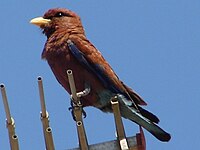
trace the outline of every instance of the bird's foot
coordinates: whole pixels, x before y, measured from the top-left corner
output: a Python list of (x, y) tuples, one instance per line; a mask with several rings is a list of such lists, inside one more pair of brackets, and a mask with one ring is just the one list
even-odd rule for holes
[(86, 118), (87, 116), (87, 114), (85, 110), (83, 108), (82, 111), (83, 118)]
[(75, 107), (79, 107), (79, 109), (82, 109), (82, 114), (84, 119), (85, 117), (86, 119), (87, 115), (83, 108), (82, 107), (81, 103), (79, 102), (80, 103), (75, 103), (72, 99), (71, 101), (71, 107), (68, 108), (69, 111), (71, 111), (72, 117), (75, 122), (76, 120), (76, 116), (74, 112)]
[(69, 107), (68, 109), (71, 113), (73, 120), (76, 121), (76, 119), (73, 109), (74, 111), (74, 107)]

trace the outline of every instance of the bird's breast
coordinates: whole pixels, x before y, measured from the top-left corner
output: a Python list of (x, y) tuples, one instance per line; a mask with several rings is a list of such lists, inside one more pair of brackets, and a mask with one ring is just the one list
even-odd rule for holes
[(90, 106), (101, 107), (101, 105), (104, 105), (105, 101), (101, 101), (106, 98), (104, 97), (109, 97), (110, 93), (105, 89), (104, 85), (100, 81), (97, 76), (88, 70), (81, 64), (77, 60), (68, 50), (64, 51), (60, 51), (58, 52), (52, 51), (53, 52), (47, 54), (46, 57), (47, 61), (55, 76), (58, 81), (65, 89), (70, 95), (71, 93), (69, 83), (67, 75), (67, 70), (72, 70), (73, 72), (77, 92), (83, 91), (86, 87), (86, 85), (89, 85), (91, 89), (90, 93), (86, 96), (82, 98), (82, 102), (83, 106)]

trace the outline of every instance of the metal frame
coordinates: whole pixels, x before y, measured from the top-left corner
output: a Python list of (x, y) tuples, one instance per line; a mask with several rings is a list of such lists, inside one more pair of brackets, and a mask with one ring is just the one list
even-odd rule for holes
[[(126, 137), (122, 120), (120, 111), (119, 104), (117, 96), (111, 98), (111, 103), (114, 115), (116, 129), (117, 135), (117, 141), (113, 141), (101, 143), (100, 144), (88, 145), (87, 138), (84, 127), (82, 117), (82, 106), (80, 102), (80, 97), (88, 94), (90, 90), (86, 89), (82, 92), (76, 93), (76, 89), (72, 70), (67, 70), (67, 73), (69, 81), (71, 91), (72, 95), (72, 101), (76, 104), (74, 108), (74, 114), (75, 116), (78, 134), (80, 148), (70, 149), (73, 150), (99, 150), (103, 150), (101, 149), (108, 150), (117, 150), (115, 149), (124, 150), (144, 150), (146, 149), (145, 140), (144, 134), (142, 129), (140, 126), (140, 133), (139, 133), (135, 136), (127, 138)], [(85, 95), (85, 91), (88, 91)], [(84, 93), (84, 94), (81, 95), (80, 93)]]
[[(71, 149), (72, 150), (127, 150), (146, 150), (146, 146), (145, 137), (141, 126), (139, 127), (140, 131), (140, 132), (135, 135), (137, 136), (130, 137), (126, 137), (124, 128), (120, 112), (119, 103), (117, 97), (118, 96), (111, 98), (111, 105), (113, 110), (117, 135), (116, 140), (106, 142), (97, 144), (89, 145), (88, 144), (87, 138), (86, 134), (82, 117), (83, 111), (82, 106), (80, 101), (80, 97), (87, 95), (90, 91), (90, 88), (87, 88), (83, 91), (77, 93), (74, 81), (73, 73), (72, 70), (67, 70), (67, 74), (69, 81), (72, 97), (71, 99), (73, 103), (74, 108), (73, 109), (73, 113), (75, 117), (76, 124), (79, 142), (79, 148)], [(40, 98), (41, 108), (41, 120), (43, 127), (43, 132), (45, 141), (45, 145), (47, 150), (55, 150), (54, 145), (53, 139), (52, 130), (49, 124), (49, 115), (46, 109), (42, 79), (41, 77), (38, 77), (38, 85)], [(15, 125), (14, 120), (11, 116), (9, 107), (6, 94), (5, 87), (2, 83), (0, 86), (5, 110), (6, 114), (6, 123), (8, 131), (11, 150), (19, 150), (18, 138), (15, 132)]]

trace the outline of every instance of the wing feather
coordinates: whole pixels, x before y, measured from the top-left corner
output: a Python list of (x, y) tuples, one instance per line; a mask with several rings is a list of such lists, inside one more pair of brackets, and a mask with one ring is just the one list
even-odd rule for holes
[(118, 77), (114, 72), (113, 70), (101, 54), (94, 46), (88, 42), (87, 44), (81, 44), (81, 42), (77, 40), (76, 41), (68, 40), (67, 42), (69, 49), (74, 57), (86, 68), (91, 72), (95, 74), (104, 85), (107, 88), (113, 92), (117, 94), (118, 93), (123, 94), (127, 99), (131, 100), (135, 103), (142, 105), (146, 105), (146, 104), (139, 95), (138, 95), (132, 90), (122, 82), (120, 81)]

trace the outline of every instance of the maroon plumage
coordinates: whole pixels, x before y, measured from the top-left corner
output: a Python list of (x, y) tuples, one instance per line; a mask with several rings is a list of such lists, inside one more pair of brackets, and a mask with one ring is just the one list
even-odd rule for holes
[(99, 51), (89, 42), (85, 35), (79, 16), (69, 10), (60, 8), (51, 9), (45, 13), (43, 17), (33, 19), (30, 23), (40, 26), (47, 38), (46, 44), (42, 53), (42, 58), (46, 59), (54, 74), (59, 83), (65, 88), (67, 92), (71, 94), (69, 86), (68, 78), (66, 72), (70, 68), (73, 72), (77, 91), (83, 91), (88, 85), (91, 89), (90, 93), (86, 96), (81, 98), (81, 101), (84, 107), (87, 106), (93, 106), (98, 108), (106, 112), (112, 112), (110, 105), (110, 98), (115, 95), (118, 95), (119, 99), (121, 112), (123, 117), (131, 120), (141, 125), (145, 128), (155, 136), (162, 141), (167, 141), (170, 139), (170, 135), (163, 130), (154, 123), (160, 122), (156, 116), (140, 107), (139, 105), (146, 105), (142, 98), (120, 80), (114, 72), (108, 63), (103, 57)]

